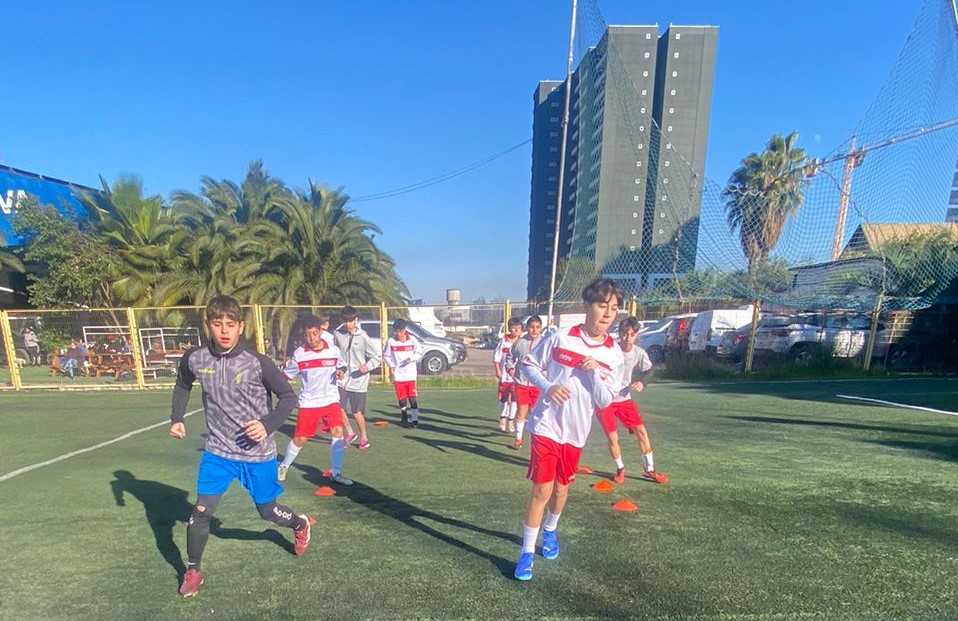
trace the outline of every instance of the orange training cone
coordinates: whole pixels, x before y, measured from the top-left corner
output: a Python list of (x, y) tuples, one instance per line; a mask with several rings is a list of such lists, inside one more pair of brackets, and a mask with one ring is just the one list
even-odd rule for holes
[(336, 491), (331, 488), (332, 487), (326, 486), (322, 486), (316, 490), (315, 495), (319, 496), (323, 496), (323, 497), (336, 495)]
[(316, 519), (311, 516), (307, 516), (310, 526), (316, 523)]
[(613, 504), (613, 508), (618, 511), (625, 512), (633, 512), (638, 510), (638, 506), (630, 500), (622, 500), (618, 502)]
[(605, 493), (611, 492), (614, 490), (614, 486), (605, 480), (602, 480), (595, 484), (591, 487), (598, 492)]
[(593, 474), (593, 473), (592, 469), (586, 466), (579, 466), (576, 471), (576, 473), (581, 474)]
[(380, 427), (384, 427), (390, 424), (388, 421), (375, 421), (373, 424), (376, 426)]

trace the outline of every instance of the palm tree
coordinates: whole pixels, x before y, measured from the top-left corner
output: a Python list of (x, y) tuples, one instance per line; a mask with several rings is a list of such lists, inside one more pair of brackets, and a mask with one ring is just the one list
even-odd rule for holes
[(101, 240), (116, 251), (119, 260), (116, 264), (117, 273), (112, 278), (112, 289), (122, 302), (137, 305), (149, 304), (162, 277), (168, 271), (172, 258), (189, 235), (187, 230), (176, 226), (159, 195), (144, 197), (142, 179), (131, 176), (120, 178), (112, 187), (101, 177), (102, 193), (81, 195), (81, 200), (87, 208), (95, 232)]
[(731, 231), (739, 230), (740, 243), (748, 262), (748, 273), (753, 275), (756, 264), (767, 259), (772, 249), (777, 245), (787, 220), (799, 210), (804, 200), (804, 190), (810, 182), (806, 177), (812, 165), (805, 151), (796, 147), (797, 132), (793, 132), (786, 137), (776, 134), (771, 137), (762, 153), (752, 153), (742, 160), (741, 166), (732, 173), (727, 188), (723, 191), (728, 225)]

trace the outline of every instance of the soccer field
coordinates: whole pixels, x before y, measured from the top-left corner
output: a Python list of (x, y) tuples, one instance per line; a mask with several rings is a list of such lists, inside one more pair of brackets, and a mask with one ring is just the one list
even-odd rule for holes
[[(958, 415), (958, 380), (908, 380), (682, 384), (654, 383), (638, 400), (654, 443), (657, 468), (672, 478), (666, 486), (639, 480), (641, 459), (632, 438), (623, 435), (623, 450), (630, 478), (607, 494), (590, 487), (615, 472), (597, 424), (581, 461), (596, 472), (575, 482), (558, 530), (563, 552), (555, 562), (537, 557), (533, 581), (521, 584), (512, 578), (529, 484), (524, 478), (527, 450), (512, 451), (510, 437), (499, 433), (493, 389), (422, 389), (423, 427), (418, 430), (400, 428), (389, 389), (371, 391), (369, 416), (392, 424), (371, 428), (369, 451), (347, 450), (344, 472), (357, 482), (331, 498), (314, 495), (328, 464), (328, 444), (319, 438), (305, 447), (286, 482), (283, 502), (316, 518), (311, 548), (303, 558), (292, 555), (292, 534), (260, 519), (242, 488), (234, 484), (215, 514), (218, 519), (202, 562), (207, 582), (196, 598), (180, 599), (177, 590), (205, 425), (201, 413), (188, 417), (186, 441), (167, 436), (170, 393), (0, 393), (0, 534), (0, 619), (751, 619), (950, 619), (958, 615)], [(640, 506), (635, 513), (614, 512), (612, 504), (627, 498)], [(289, 421), (277, 436), (281, 453), (293, 428)], [(837, 395), (875, 399), (922, 409), (848, 399)], [(188, 410), (201, 407), (197, 389)]]

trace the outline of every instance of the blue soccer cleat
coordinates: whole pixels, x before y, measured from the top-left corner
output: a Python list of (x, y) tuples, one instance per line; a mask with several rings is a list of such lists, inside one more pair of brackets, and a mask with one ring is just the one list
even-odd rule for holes
[(550, 560), (558, 557), (560, 551), (560, 547), (556, 535), (556, 531), (543, 530), (543, 538), (542, 553), (543, 557)]
[(534, 553), (523, 552), (520, 557), (515, 569), (514, 576), (517, 580), (524, 581), (532, 580), (533, 572)]

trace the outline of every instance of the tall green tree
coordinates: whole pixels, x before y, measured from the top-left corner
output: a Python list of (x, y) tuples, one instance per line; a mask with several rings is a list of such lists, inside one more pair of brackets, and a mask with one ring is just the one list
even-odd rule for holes
[(0, 233), (0, 269), (8, 269), (17, 272), (24, 272), (25, 268), (20, 258), (15, 254), (7, 249), (8, 245), (5, 237), (1, 231)]
[(762, 153), (753, 152), (743, 159), (740, 167), (733, 172), (723, 193), (728, 224), (731, 231), (738, 230), (741, 247), (748, 261), (748, 274), (753, 274), (757, 263), (766, 260), (778, 242), (789, 217), (797, 213), (804, 201), (804, 191), (810, 182), (807, 176), (813, 164), (804, 150), (795, 146), (798, 136), (796, 131), (787, 136), (773, 135)]

